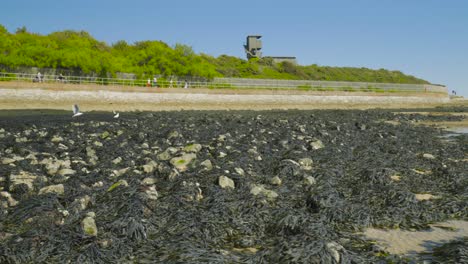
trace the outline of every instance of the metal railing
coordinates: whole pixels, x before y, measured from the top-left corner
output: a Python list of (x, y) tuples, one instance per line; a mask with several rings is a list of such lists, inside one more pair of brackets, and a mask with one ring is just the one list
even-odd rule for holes
[(16, 81), (46, 83), (81, 84), (86, 84), (116, 86), (139, 87), (155, 86), (163, 88), (196, 88), (225, 89), (264, 89), (277, 90), (281, 89), (305, 91), (345, 91), (352, 92), (356, 91), (363, 92), (424, 92), (447, 93), (447, 87), (439, 85), (419, 84), (381, 83), (361, 82), (325, 81), (299, 80), (254, 79), (240, 78), (215, 78), (210, 81), (186, 81), (182, 78), (175, 78), (171, 81), (164, 78), (158, 78), (156, 85), (153, 80), (130, 78), (109, 78), (78, 76), (63, 76), (63, 78), (58, 75), (41, 75), (39, 79), (38, 74), (0, 72), (0, 81)]

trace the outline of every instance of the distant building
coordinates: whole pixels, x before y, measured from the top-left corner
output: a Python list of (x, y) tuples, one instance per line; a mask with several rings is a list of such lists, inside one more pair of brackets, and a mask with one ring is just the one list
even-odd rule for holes
[[(249, 35), (246, 39), (246, 44), (244, 44), (244, 48), (247, 56), (247, 59), (256, 58), (261, 58), (262, 56), (262, 51), (261, 53), (262, 46), (262, 42), (260, 39), (263, 37), (260, 35)], [(296, 57), (288, 56), (269, 56), (266, 58), (272, 58), (275, 63), (279, 63), (287, 61), (288, 62), (295, 64), (297, 64)]]
[(244, 44), (245, 51), (248, 59), (255, 58), (261, 58), (262, 53), (261, 52), (260, 50), (262, 49), (262, 41), (259, 39), (263, 36), (257, 35), (249, 35), (246, 40), (246, 44)]

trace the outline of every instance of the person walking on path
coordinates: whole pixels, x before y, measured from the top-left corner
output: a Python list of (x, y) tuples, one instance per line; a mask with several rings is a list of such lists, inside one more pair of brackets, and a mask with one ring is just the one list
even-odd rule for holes
[(153, 87), (158, 87), (157, 79), (158, 78), (154, 77), (153, 82)]
[(188, 88), (188, 84), (187, 80), (185, 80), (184, 89), (187, 89)]
[(173, 80), (171, 77), (170, 82), (169, 88), (173, 88)]
[(149, 79), (148, 78), (146, 86), (149, 87), (151, 86), (151, 80)]

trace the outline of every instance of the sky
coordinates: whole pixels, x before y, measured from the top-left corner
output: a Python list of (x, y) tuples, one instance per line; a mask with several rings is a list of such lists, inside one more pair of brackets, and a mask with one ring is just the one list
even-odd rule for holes
[(454, 90), (460, 95), (468, 97), (468, 0), (282, 0), (239, 0), (233, 1), (211, 0), (135, 0), (131, 1), (115, 0), (82, 0), (78, 1), (60, 0), (17, 0), (2, 2), (0, 9), (0, 23), (13, 33), (24, 25), (28, 31), (45, 35), (55, 31), (70, 30), (83, 30), (89, 32), (95, 39), (111, 44), (123, 39), (129, 43), (147, 40), (160, 40), (170, 45), (178, 43), (191, 46), (195, 52), (218, 56), (223, 54), (245, 58), (243, 46), (247, 35), (262, 35), (263, 56), (296, 56), (300, 65), (309, 65), (363, 67), (374, 69), (398, 70), (436, 84), (446, 85), (450, 92)]

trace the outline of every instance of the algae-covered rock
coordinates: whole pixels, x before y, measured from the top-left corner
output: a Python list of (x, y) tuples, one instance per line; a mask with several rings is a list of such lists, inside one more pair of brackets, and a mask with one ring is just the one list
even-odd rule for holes
[(229, 189), (227, 188), (234, 189), (235, 187), (235, 185), (233, 180), (228, 177), (224, 176), (219, 176), (218, 181), (219, 186), (224, 189)]
[(183, 155), (179, 157), (175, 157), (170, 160), (170, 163), (180, 172), (186, 171), (188, 169), (188, 165), (194, 160), (197, 158), (196, 154), (190, 153), (186, 153), (188, 154), (183, 154)]
[(39, 190), (39, 194), (54, 193), (59, 195), (63, 195), (65, 191), (64, 186), (63, 184), (58, 184), (56, 185), (52, 185), (44, 187)]

